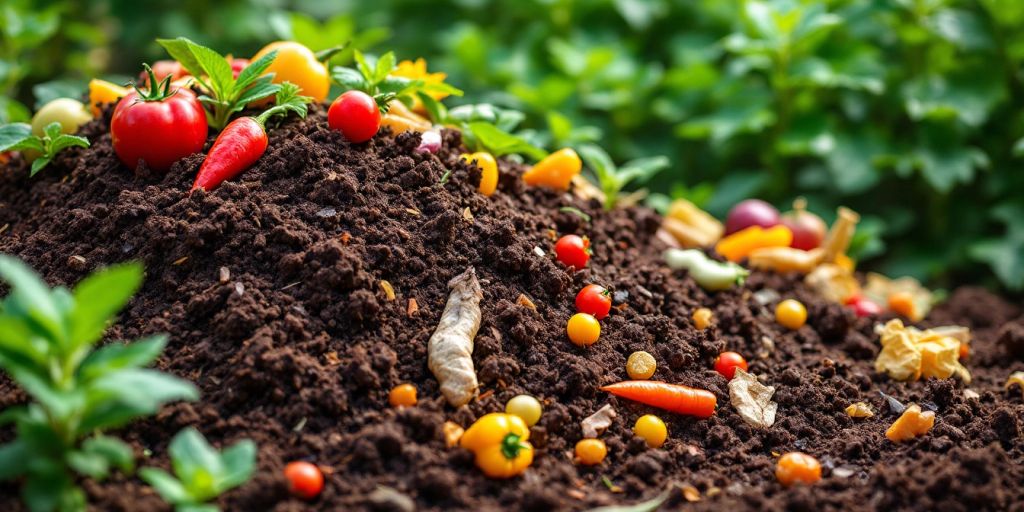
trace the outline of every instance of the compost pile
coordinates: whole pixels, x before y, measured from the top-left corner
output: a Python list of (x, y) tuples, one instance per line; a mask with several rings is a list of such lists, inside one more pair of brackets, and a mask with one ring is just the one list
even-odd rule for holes
[[(172, 338), (157, 366), (196, 383), (203, 393), (199, 402), (170, 404), (155, 418), (133, 424), (121, 433), (151, 465), (168, 466), (167, 443), (183, 426), (195, 425), (218, 447), (248, 437), (259, 444), (257, 475), (218, 502), (226, 510), (576, 510), (641, 501), (671, 491), (663, 509), (873, 509), (1006, 510), (1024, 505), (1024, 401), (1019, 388), (1003, 389), (1024, 343), (1023, 311), (980, 289), (960, 288), (925, 320), (925, 325), (959, 324), (972, 328), (969, 387), (954, 379), (894, 382), (872, 367), (879, 348), (875, 318), (856, 318), (849, 309), (821, 300), (795, 276), (755, 272), (742, 287), (707, 293), (683, 272), (672, 272), (663, 264), (658, 215), (642, 207), (603, 212), (599, 202), (522, 184), (520, 165), (502, 161), (498, 192), (489, 198), (476, 192), (481, 171), (461, 160), (459, 133), (446, 130), (439, 154), (416, 153), (420, 135), (380, 136), (365, 144), (352, 144), (327, 127), (322, 107), (309, 115), (271, 132), (269, 150), (256, 166), (211, 192), (187, 193), (204, 156), (197, 154), (178, 162), (167, 175), (126, 169), (110, 149), (109, 113), (82, 128), (94, 145), (62, 153), (46, 171), (30, 181), (26, 164), (17, 158), (0, 172), (0, 251), (17, 255), (39, 270), (50, 284), (73, 284), (98, 267), (128, 260), (142, 260), (147, 272), (144, 286), (108, 333), (108, 339), (131, 339), (166, 331)], [(473, 266), (483, 288), (482, 321), (472, 356), (481, 387), (478, 398), (457, 410), (448, 405), (427, 365), (427, 344), (444, 308), (450, 279)], [(536, 461), (521, 477), (490, 481), (475, 466), (471, 452), (446, 445), (445, 421), (464, 427), (523, 392), (541, 398), (545, 412), (531, 434)], [(599, 386), (626, 380), (625, 358), (640, 349), (656, 356), (658, 379), (708, 389), (717, 396), (719, 408), (711, 419), (677, 416), (600, 392)], [(730, 404), (727, 380), (712, 369), (712, 360), (725, 349), (747, 354), (750, 369), (776, 388), (777, 420), (771, 428), (753, 429)], [(577, 290), (596, 281), (615, 291), (616, 304), (595, 346), (579, 347), (567, 341), (565, 329)], [(169, 510), (159, 497), (133, 477), (118, 476), (85, 486), (95, 510)], [(603, 438), (610, 454), (601, 466), (574, 465), (571, 451), (581, 436), (580, 422), (607, 403), (619, 414)], [(883, 436), (896, 417), (880, 391), (903, 403), (916, 403), (936, 412), (936, 425), (927, 435), (899, 444)], [(291, 460), (313, 460), (327, 473), (324, 494), (309, 504), (289, 496), (281, 469)], [(773, 474), (778, 454), (797, 450), (816, 455), (824, 469), (821, 483), (783, 488)], [(566, 232), (590, 236), (594, 254), (587, 268), (573, 273), (554, 259), (553, 240)], [(807, 304), (808, 325), (792, 332), (775, 323), (763, 289)], [(656, 412), (668, 422), (669, 441), (653, 450), (631, 432), (637, 416)], [(387, 391), (404, 381), (414, 384), (421, 398), (415, 407), (390, 408)], [(874, 417), (854, 421), (843, 409), (859, 400), (872, 405)], [(0, 386), (1, 408), (26, 400), (6, 379)], [(701, 306), (713, 310), (714, 326), (698, 331), (690, 317)], [(3, 485), (0, 509), (19, 510), (16, 485)]]

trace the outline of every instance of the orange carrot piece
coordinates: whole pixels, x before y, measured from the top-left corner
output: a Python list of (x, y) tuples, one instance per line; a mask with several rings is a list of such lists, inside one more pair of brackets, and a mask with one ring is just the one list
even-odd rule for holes
[(715, 413), (717, 402), (715, 395), (709, 391), (658, 381), (634, 380), (616, 383), (599, 388), (616, 396), (628, 399), (679, 414), (689, 415), (704, 418), (711, 417)]

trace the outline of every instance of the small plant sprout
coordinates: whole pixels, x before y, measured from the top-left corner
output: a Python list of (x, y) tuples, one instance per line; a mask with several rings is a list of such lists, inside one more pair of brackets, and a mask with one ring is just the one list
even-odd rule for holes
[(411, 107), (415, 98), (422, 95), (432, 98), (431, 94), (462, 96), (462, 91), (442, 81), (429, 82), (423, 79), (415, 79), (395, 75), (397, 59), (393, 52), (388, 52), (377, 58), (365, 55), (356, 49), (353, 54), (356, 65), (354, 68), (338, 66), (331, 69), (331, 78), (344, 89), (361, 91), (371, 96), (376, 102), (383, 114), (389, 110), (389, 102), (396, 99)]
[(156, 359), (167, 343), (163, 334), (132, 343), (114, 342), (96, 350), (96, 346), (114, 315), (126, 304), (142, 282), (143, 272), (139, 264), (125, 264), (102, 270), (84, 279), (72, 291), (61, 287), (51, 289), (25, 264), (10, 256), (0, 255), (0, 278), (10, 286), (10, 292), (0, 305), (0, 367), (30, 396), (32, 403), (7, 408), (0, 416), (0, 424), (14, 424), (15, 439), (0, 446), (0, 479), (23, 478), (22, 494), (25, 505), (31, 512), (86, 511), (86, 496), (77, 484), (82, 476), (102, 481), (115, 468), (127, 473), (134, 469), (134, 453), (122, 440), (101, 434), (103, 430), (121, 427), (136, 418), (154, 414), (165, 403), (177, 400), (195, 400), (199, 394), (190, 383), (156, 370), (143, 368)]
[(83, 137), (62, 133), (62, 125), (58, 122), (52, 122), (45, 127), (43, 136), (32, 135), (30, 125), (23, 123), (16, 123), (0, 126), (0, 153), (11, 151), (36, 151), (42, 155), (32, 161), (30, 176), (34, 176), (52, 161), (56, 154), (67, 147), (90, 147), (89, 141)]
[(605, 195), (604, 204), (606, 210), (612, 210), (623, 200), (622, 191), (625, 186), (633, 182), (642, 184), (648, 181), (656, 174), (669, 166), (669, 160), (663, 156), (637, 159), (627, 162), (620, 167), (616, 166), (607, 153), (597, 145), (585, 144), (579, 147), (579, 152), (588, 167), (592, 170), (595, 183)]
[(213, 448), (195, 428), (190, 427), (178, 432), (168, 447), (174, 476), (161, 469), (149, 467), (139, 470), (139, 476), (156, 490), (164, 500), (174, 506), (176, 512), (216, 512), (220, 510), (217, 506), (208, 503), (227, 491), (248, 481), (253, 474), (256, 462), (256, 445), (250, 440), (242, 440), (220, 452)]

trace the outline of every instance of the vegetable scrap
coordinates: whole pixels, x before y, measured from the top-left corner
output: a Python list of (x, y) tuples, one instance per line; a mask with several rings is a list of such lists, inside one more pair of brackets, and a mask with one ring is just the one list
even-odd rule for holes
[(805, 306), (799, 301), (792, 299), (787, 299), (782, 301), (776, 306), (775, 313), (776, 322), (791, 330), (795, 330), (800, 328), (806, 323), (807, 317), (807, 311)]
[(507, 402), (505, 408), (506, 413), (520, 417), (525, 422), (528, 427), (534, 426), (540, 419), (542, 412), (542, 408), (541, 404), (535, 397), (528, 395), (517, 395)]
[(875, 416), (869, 404), (862, 402), (856, 402), (846, 407), (845, 411), (848, 416), (852, 418), (869, 418)]
[(442, 433), (445, 440), (446, 447), (451, 448), (459, 444), (461, 438), (464, 433), (464, 429), (459, 425), (450, 421), (446, 421), (442, 426)]
[(488, 477), (501, 479), (508, 478), (521, 474), (530, 466), (533, 460), (533, 447), (528, 441), (530, 432), (524, 421), (518, 416), (502, 413), (490, 413), (481, 417), (466, 430), (459, 441), (460, 446), (474, 453), (476, 466)]
[(691, 317), (697, 330), (705, 330), (714, 323), (713, 312), (708, 308), (701, 307), (695, 310)]
[(604, 404), (599, 410), (582, 420), (581, 425), (582, 434), (584, 438), (595, 438), (602, 434), (606, 429), (610, 427), (617, 414), (613, 407), (609, 404)]
[(930, 330), (921, 331), (913, 327), (905, 327), (899, 319), (892, 319), (883, 326), (877, 326), (875, 331), (879, 334), (882, 348), (875, 361), (876, 371), (887, 374), (892, 378), (898, 380), (914, 380), (931, 377), (944, 379), (954, 376), (967, 383), (972, 379), (969, 372), (959, 361), (961, 350), (961, 341), (948, 333), (957, 333), (962, 336), (962, 331), (952, 331), (948, 329), (940, 331)]
[(780, 222), (791, 230), (793, 234), (793, 240), (790, 246), (795, 249), (805, 251), (812, 251), (820, 246), (826, 235), (826, 224), (820, 217), (806, 210), (806, 200), (801, 197), (793, 201), (793, 210), (781, 215)]
[(490, 153), (484, 152), (478, 152), (470, 154), (465, 154), (461, 155), (461, 159), (478, 167), (481, 171), (481, 177), (478, 191), (485, 196), (491, 196), (495, 192), (497, 187), (499, 174), (496, 160)]
[(374, 137), (381, 127), (381, 114), (378, 106), (373, 97), (361, 91), (351, 90), (343, 93), (333, 101), (328, 109), (328, 126), (333, 130), (339, 132), (349, 141), (353, 143), (363, 143)]
[(868, 273), (865, 286), (863, 292), (864, 296), (877, 304), (885, 304), (894, 312), (903, 316), (914, 322), (922, 320), (929, 312), (934, 301), (932, 292), (922, 286), (916, 279), (909, 277), (894, 279), (875, 273)]
[(820, 249), (805, 250), (788, 247), (762, 247), (751, 251), (748, 256), (748, 263), (751, 268), (781, 272), (797, 272), (803, 274), (808, 274), (818, 267), (824, 256), (824, 252)]
[(131, 91), (129, 89), (104, 80), (96, 79), (92, 79), (88, 85), (88, 93), (90, 109), (93, 116), (100, 116), (103, 105), (113, 104), (128, 94)]
[(771, 228), (780, 224), (781, 220), (779, 212), (774, 206), (760, 199), (747, 199), (738, 203), (731, 208), (727, 215), (724, 234), (727, 236), (753, 226), (764, 228)]
[(567, 191), (573, 178), (582, 172), (582, 160), (572, 148), (564, 148), (549, 155), (533, 166), (524, 173), (522, 178), (527, 185), (548, 187), (556, 190)]
[(411, 384), (406, 383), (395, 386), (389, 393), (389, 404), (393, 407), (414, 406), (417, 402), (417, 392), (415, 387)]
[(473, 267), (469, 267), (466, 271), (450, 280), (448, 286), (451, 291), (437, 328), (428, 342), (428, 366), (439, 382), (442, 393), (452, 406), (458, 407), (469, 402), (477, 391), (478, 383), (472, 360), (473, 342), (479, 328), (481, 320), (480, 301), (483, 295)]
[(846, 253), (852, 240), (856, 227), (860, 220), (860, 215), (846, 207), (840, 207), (837, 212), (838, 217), (831, 227), (821, 245), (824, 250), (823, 262), (835, 264), (839, 262)]
[(586, 438), (577, 442), (574, 449), (576, 458), (579, 464), (591, 466), (601, 464), (607, 455), (607, 447), (605, 443), (598, 439)]
[(893, 424), (886, 430), (885, 435), (891, 442), (903, 442), (924, 435), (933, 427), (935, 420), (935, 413), (931, 411), (922, 412), (921, 407), (915, 404), (911, 404)]
[(747, 373), (743, 368), (734, 368), (735, 374), (729, 383), (730, 402), (744, 421), (751, 426), (758, 428), (766, 428), (774, 425), (778, 404), (771, 399), (775, 391), (774, 387), (764, 385), (753, 374)]
[(638, 380), (630, 380), (604, 386), (599, 388), (616, 396), (624, 398), (679, 414), (705, 418), (711, 417), (714, 413), (717, 406), (717, 400), (714, 394), (706, 390), (658, 381)]
[(662, 219), (661, 229), (667, 232), (682, 248), (692, 248), (707, 247), (716, 243), (722, 236), (724, 229), (723, 224), (706, 212), (699, 208), (691, 202), (684, 199), (677, 199), (671, 203), (666, 216)]
[(638, 418), (634, 425), (634, 434), (644, 439), (649, 448), (659, 448), (663, 446), (668, 436), (667, 427), (663, 420), (654, 415), (647, 414)]
[(1022, 393), (1022, 397), (1024, 397), (1024, 372), (1020, 371), (1016, 371), (1011, 374), (1008, 378), (1004, 386), (1005, 389), (1009, 390), (1014, 385), (1018, 386)]
[(657, 364), (655, 358), (649, 353), (645, 351), (638, 351), (631, 354), (627, 359), (626, 368), (628, 376), (634, 380), (646, 380), (651, 378), (656, 370)]
[(798, 483), (803, 484), (811, 484), (815, 483), (821, 479), (821, 464), (817, 459), (805, 453), (799, 452), (790, 452), (781, 456), (777, 462), (775, 474), (777, 479), (783, 486), (788, 487)]
[(703, 289), (710, 291), (720, 291), (736, 285), (741, 285), (749, 274), (749, 271), (734, 263), (728, 262), (723, 263), (711, 259), (698, 249), (669, 249), (664, 252), (664, 257), (669, 267), (674, 270), (686, 270)]
[(764, 248), (781, 247), (788, 247), (792, 241), (793, 235), (789, 228), (779, 225), (765, 229), (755, 225), (726, 236), (715, 245), (715, 251), (730, 261), (737, 262), (747, 257), (755, 250)]

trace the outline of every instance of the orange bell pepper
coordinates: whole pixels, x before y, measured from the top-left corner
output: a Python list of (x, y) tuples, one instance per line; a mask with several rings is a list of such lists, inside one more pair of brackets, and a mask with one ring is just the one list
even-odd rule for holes
[(757, 226), (752, 226), (732, 234), (719, 241), (715, 247), (715, 251), (734, 263), (743, 259), (756, 249), (771, 247), (787, 247), (791, 244), (793, 235), (788, 227), (780, 225), (767, 229)]
[(118, 102), (122, 98), (128, 94), (129, 89), (104, 80), (97, 79), (93, 79), (88, 83), (90, 109), (95, 117), (100, 115), (100, 107), (105, 104)]
[(575, 151), (570, 148), (564, 148), (547, 156), (523, 174), (523, 180), (530, 186), (543, 186), (559, 190), (568, 190), (571, 180), (582, 171), (582, 161)]

